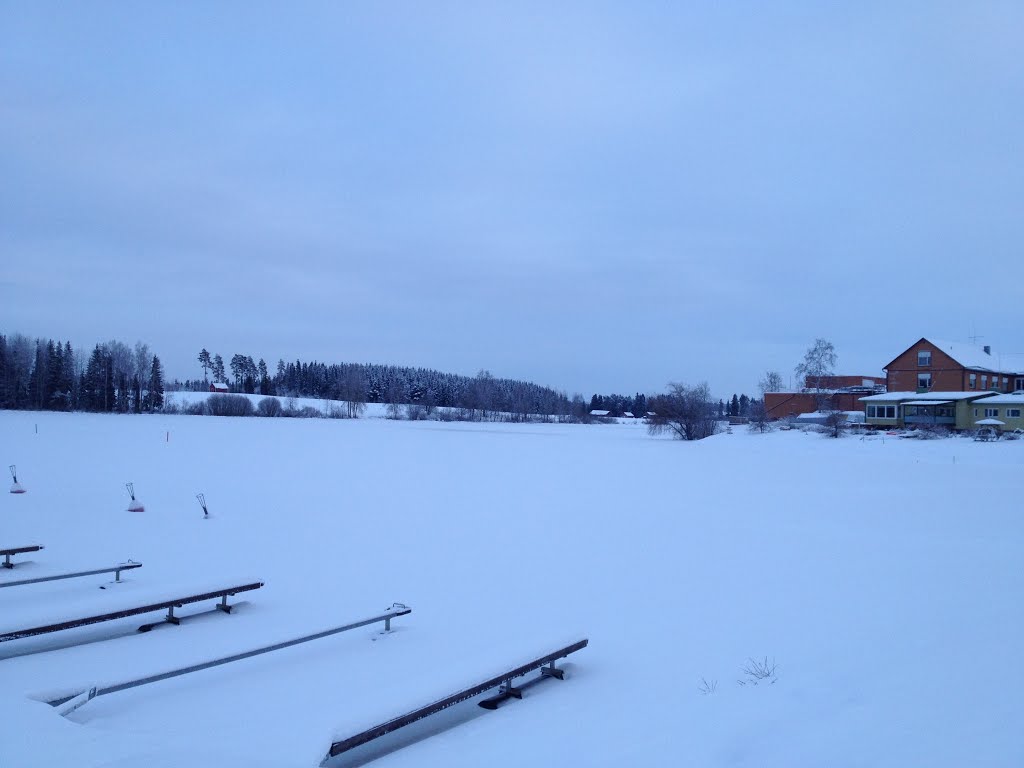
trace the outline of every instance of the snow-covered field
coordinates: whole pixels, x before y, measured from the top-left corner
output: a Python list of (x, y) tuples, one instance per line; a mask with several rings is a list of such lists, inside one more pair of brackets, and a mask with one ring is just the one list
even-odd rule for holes
[[(465, 705), (330, 766), (377, 759), (375, 766), (990, 766), (1024, 766), (1024, 698), (1016, 669), (1023, 643), (1024, 442), (979, 443), (968, 440), (828, 439), (796, 432), (753, 435), (740, 430), (693, 444), (648, 437), (642, 425), (515, 425), (347, 420), (82, 415), (0, 412), (0, 458), (15, 465), (28, 494), (0, 496), (0, 547), (42, 543), (46, 550), (18, 557), (0, 581), (109, 565), (132, 557), (145, 565), (108, 590), (103, 576), (0, 590), (0, 631), (34, 617), (70, 615), (191, 586), (255, 577), (266, 581), (229, 616), (211, 611), (143, 635), (133, 630), (151, 615), (0, 644), (0, 766), (299, 768), (318, 765), (331, 742), (585, 635), (591, 645), (566, 661), (566, 681), (546, 680), (493, 713)], [(396, 600), (414, 608), (388, 636), (368, 627), (252, 659), (96, 699), (64, 719), (36, 699), (198, 662), (373, 615)], [(777, 663), (776, 683), (738, 685), (750, 657)], [(146, 512), (129, 514), (124, 483), (131, 481)], [(205, 521), (194, 494), (204, 492), (213, 517)], [(702, 678), (716, 690), (702, 696)]]

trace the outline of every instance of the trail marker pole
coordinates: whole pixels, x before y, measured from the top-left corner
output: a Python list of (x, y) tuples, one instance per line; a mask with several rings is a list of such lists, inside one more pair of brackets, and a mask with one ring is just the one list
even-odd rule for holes
[(142, 503), (137, 500), (135, 496), (133, 483), (130, 482), (125, 484), (130, 495), (131, 501), (128, 507), (127, 511), (134, 512), (144, 512), (144, 507)]
[(15, 494), (22, 494), (26, 492), (26, 489), (22, 486), (18, 480), (16, 472), (16, 465), (11, 464), (9, 469), (13, 479), (13, 483), (10, 490), (10, 493)]

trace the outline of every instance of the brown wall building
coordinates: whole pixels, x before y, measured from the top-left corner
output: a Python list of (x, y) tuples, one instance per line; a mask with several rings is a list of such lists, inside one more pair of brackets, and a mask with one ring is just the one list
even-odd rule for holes
[(967, 391), (984, 391), (1011, 392), (1024, 386), (1024, 374), (1005, 369), (991, 353), (991, 348), (922, 338), (885, 366), (886, 374), (886, 385), (888, 392)]
[(765, 393), (764, 399), (767, 418), (774, 419), (794, 417), (804, 413), (811, 413), (819, 410), (819, 398), (828, 398), (827, 407), (843, 411), (862, 411), (864, 406), (859, 399), (867, 393), (861, 392), (839, 392), (818, 394), (813, 392), (789, 392)]

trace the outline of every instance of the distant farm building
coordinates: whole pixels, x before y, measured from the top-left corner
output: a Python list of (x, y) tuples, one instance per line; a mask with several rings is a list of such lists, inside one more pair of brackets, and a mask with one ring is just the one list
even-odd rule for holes
[(210, 392), (219, 393), (227, 393), (230, 391), (227, 383), (221, 382), (214, 382), (210, 384)]

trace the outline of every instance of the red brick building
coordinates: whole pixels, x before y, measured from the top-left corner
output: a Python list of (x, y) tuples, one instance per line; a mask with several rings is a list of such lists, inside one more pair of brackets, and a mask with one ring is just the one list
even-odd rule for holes
[(978, 347), (966, 344), (922, 338), (885, 366), (887, 392), (968, 391), (981, 391), (1010, 392), (1024, 388), (1024, 372), (1013, 370), (1002, 364), (1000, 358), (992, 355), (990, 346)]
[(885, 387), (885, 377), (850, 375), (834, 375), (821, 378), (822, 393), (816, 392), (809, 379), (805, 379), (805, 389), (798, 392), (769, 392), (764, 395), (765, 408), (768, 418), (773, 419), (794, 417), (804, 413), (816, 412), (822, 406), (843, 411), (861, 411), (864, 405), (858, 400), (863, 396), (877, 392)]

